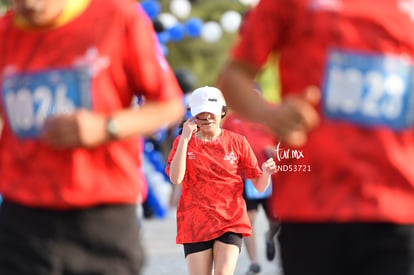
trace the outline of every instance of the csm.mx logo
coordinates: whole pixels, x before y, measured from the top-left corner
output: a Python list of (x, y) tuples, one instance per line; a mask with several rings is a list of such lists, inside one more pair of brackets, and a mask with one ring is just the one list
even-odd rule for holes
[(276, 155), (279, 162), (283, 159), (299, 159), (304, 158), (303, 150), (291, 149), (287, 149), (281, 148), (281, 146), (280, 142), (279, 142), (276, 148)]
[(304, 164), (284, 164), (280, 163), (283, 160), (290, 160), (288, 159), (296, 160), (303, 159), (305, 158), (303, 150), (297, 149), (283, 148), (281, 147), (281, 143), (279, 142), (276, 147), (275, 152), (276, 157), (278, 162), (281, 164), (277, 163), (276, 168), (277, 168), (277, 172), (311, 172), (311, 168), (310, 165)]

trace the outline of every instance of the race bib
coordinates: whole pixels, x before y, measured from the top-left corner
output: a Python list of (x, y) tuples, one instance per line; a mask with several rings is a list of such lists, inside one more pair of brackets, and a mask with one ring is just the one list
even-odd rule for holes
[(327, 118), (343, 120), (368, 127), (385, 126), (394, 129), (404, 129), (412, 126), (414, 122), (414, 69), (408, 58), (398, 56), (365, 54), (356, 52), (332, 51), (328, 57), (322, 88), (323, 92), (323, 111)]
[(21, 138), (37, 138), (45, 120), (49, 116), (59, 114), (68, 114), (72, 113), (79, 108), (91, 109), (91, 91), (90, 93), (91, 80), (90, 76), (84, 69), (67, 69), (63, 70), (56, 70), (32, 73), (25, 73), (12, 75), (4, 78), (2, 88), (2, 95), (7, 115), (8, 122), (16, 135)]
[(253, 184), (253, 183), (250, 179), (246, 179), (245, 181), (244, 179), (244, 186), (247, 198), (252, 199), (262, 199), (270, 197), (270, 196), (272, 193), (272, 180), (266, 190), (263, 192), (261, 192), (257, 191)]

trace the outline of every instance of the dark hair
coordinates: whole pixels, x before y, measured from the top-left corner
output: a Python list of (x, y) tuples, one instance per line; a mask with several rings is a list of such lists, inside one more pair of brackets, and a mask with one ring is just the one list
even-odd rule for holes
[(221, 115), (221, 118), (223, 118), (227, 115), (228, 109), (228, 107), (227, 106), (223, 106), (222, 109), (222, 113), (225, 113)]

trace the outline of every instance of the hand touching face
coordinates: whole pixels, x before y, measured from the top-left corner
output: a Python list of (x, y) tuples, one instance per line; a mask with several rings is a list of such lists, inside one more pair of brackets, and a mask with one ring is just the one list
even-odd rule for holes
[(197, 124), (195, 118), (194, 119), (193, 117), (186, 120), (183, 125), (183, 130), (181, 134), (181, 136), (182, 138), (191, 139), (193, 132), (194, 134), (197, 130)]

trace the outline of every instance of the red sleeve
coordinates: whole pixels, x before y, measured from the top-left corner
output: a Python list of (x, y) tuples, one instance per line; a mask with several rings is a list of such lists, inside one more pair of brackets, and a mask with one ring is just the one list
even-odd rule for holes
[(232, 50), (231, 55), (233, 59), (247, 62), (261, 68), (266, 62), (270, 53), (278, 48), (283, 41), (283, 34), (288, 27), (289, 17), (291, 13), (291, 1), (275, 0), (261, 0), (255, 8), (249, 12), (247, 16), (243, 20), (243, 27), (239, 37)]
[(180, 135), (176, 137), (173, 143), (170, 153), (169, 153), (165, 169), (165, 172), (169, 178), (169, 174), (170, 164), (176, 152), (179, 140), (181, 135)]
[(241, 144), (241, 153), (242, 157), (240, 165), (240, 172), (243, 178), (251, 178), (251, 179), (259, 177), (262, 173), (261, 168), (260, 170), (259, 165), (256, 157), (250, 145), (245, 137), (242, 137)]
[(131, 11), (129, 21), (126, 27), (126, 43), (127, 51), (126, 62), (128, 67), (131, 72), (131, 79), (136, 87), (138, 92), (143, 94), (148, 101), (164, 101), (176, 98), (183, 98), (182, 91), (170, 66), (164, 56), (158, 41), (151, 21), (145, 13), (141, 6), (137, 3), (135, 11)]

